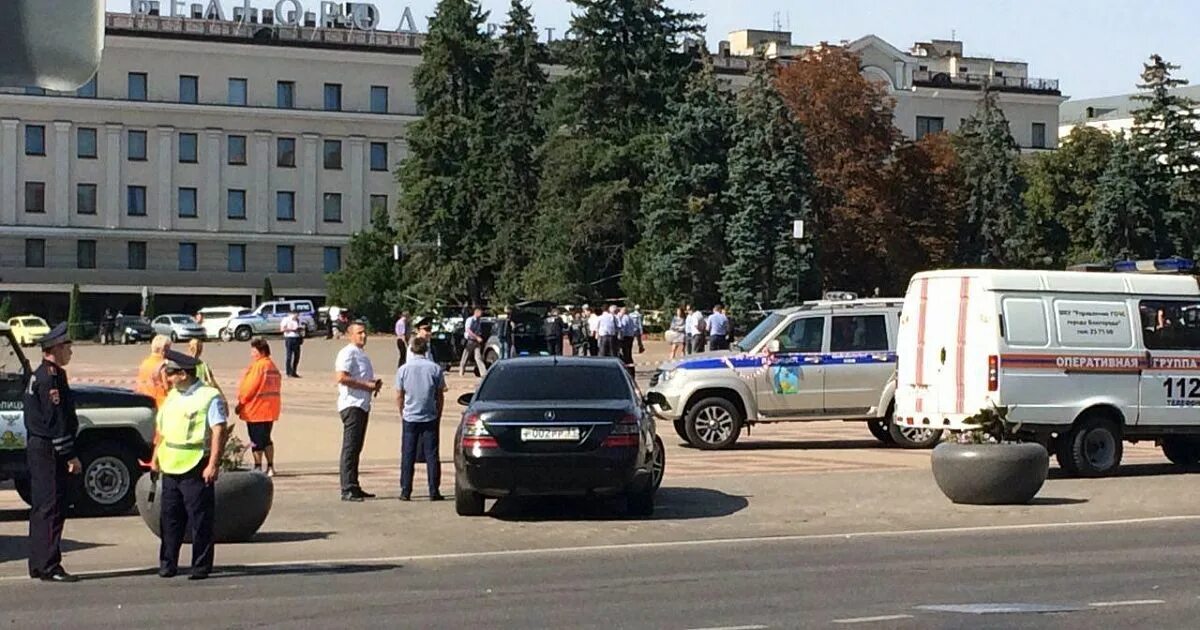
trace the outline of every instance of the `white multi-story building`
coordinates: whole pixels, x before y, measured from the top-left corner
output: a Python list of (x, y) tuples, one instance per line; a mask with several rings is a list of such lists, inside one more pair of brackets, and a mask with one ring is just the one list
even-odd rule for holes
[[(1121, 95), (1066, 101), (1060, 110), (1059, 133), (1060, 137), (1066, 137), (1075, 126), (1088, 126), (1116, 133), (1124, 133), (1130, 130), (1134, 125), (1133, 111), (1146, 107), (1148, 103), (1134, 99), (1137, 93), (1130, 93)], [(1195, 100), (1200, 100), (1200, 86), (1185, 86), (1171, 90), (1172, 94)]]
[(156, 296), (157, 311), (191, 309), (208, 302), (252, 303), (268, 275), (279, 295), (319, 297), (325, 294), (324, 274), (338, 269), (344, 260), (350, 235), (369, 224), (372, 208), (395, 203), (394, 165), (406, 154), (405, 129), (418, 115), (410, 82), (419, 60), (420, 35), (406, 33), (274, 28), (198, 19), (107, 14), (104, 58), (94, 80), (74, 94), (47, 94), (35, 89), (0, 91), (0, 290), (14, 298), (14, 309), (63, 316), (71, 284), (80, 283), (91, 315), (105, 307), (137, 309), (144, 288)]
[[(895, 124), (907, 138), (918, 139), (928, 133), (957, 130), (963, 121), (976, 112), (982, 87), (986, 84), (997, 93), (999, 103), (1009, 121), (1013, 138), (1025, 151), (1056, 148), (1060, 104), (1064, 101), (1057, 80), (1029, 78), (1027, 63), (965, 56), (962, 42), (943, 40), (916, 43), (906, 53), (873, 34), (851, 41), (839, 43), (861, 56), (861, 73), (885, 87), (895, 102)], [(730, 33), (728, 42), (722, 42), (719, 58), (736, 60), (758, 54), (785, 61), (801, 56), (814, 47), (792, 44), (790, 32), (755, 30), (743, 30)]]

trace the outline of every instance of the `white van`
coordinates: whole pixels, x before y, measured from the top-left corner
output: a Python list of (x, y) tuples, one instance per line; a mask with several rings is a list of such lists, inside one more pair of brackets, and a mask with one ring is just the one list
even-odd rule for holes
[(905, 426), (965, 430), (964, 419), (990, 406), (1008, 407), (1008, 421), (1018, 423), (1021, 435), (1045, 444), (1066, 471), (1084, 476), (1102, 476), (1116, 471), (1122, 456), (1122, 441), (1156, 440), (1171, 461), (1185, 465), (1200, 463), (1200, 285), (1196, 276), (1152, 274), (1003, 270), (950, 270), (917, 274), (910, 282), (900, 321), (895, 421)]

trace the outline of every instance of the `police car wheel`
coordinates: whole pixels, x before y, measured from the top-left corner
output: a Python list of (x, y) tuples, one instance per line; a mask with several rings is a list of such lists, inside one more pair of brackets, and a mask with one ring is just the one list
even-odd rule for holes
[(27, 477), (18, 477), (13, 480), (14, 485), (19, 497), (27, 504), (32, 505), (32, 498), (31, 479)]
[(80, 514), (94, 516), (123, 515), (129, 513), (135, 502), (135, 485), (141, 472), (136, 455), (121, 442), (106, 440), (86, 445), (80, 450), (79, 457), (83, 466), (83, 471), (75, 485), (72, 501), (75, 511)]
[(1119, 467), (1123, 453), (1123, 445), (1122, 436), (1118, 425), (1106, 416), (1098, 414), (1089, 414), (1076, 423), (1075, 427), (1066, 435), (1066, 450), (1074, 473), (1082, 477), (1100, 477), (1114, 474)]
[(1175, 436), (1164, 438), (1161, 447), (1164, 454), (1171, 462), (1177, 465), (1190, 467), (1200, 464), (1200, 438), (1189, 436)]
[(247, 326), (243, 326), (238, 328), (235, 332), (235, 338), (239, 341), (250, 341), (252, 334), (252, 330)]
[(867, 421), (867, 426), (872, 436), (885, 445), (893, 445), (895, 442), (890, 433), (890, 427), (891, 421), (889, 416), (884, 418), (874, 419)]
[(702, 450), (719, 450), (731, 447), (737, 440), (740, 435), (743, 421), (740, 413), (732, 402), (724, 398), (708, 398), (698, 402), (690, 409), (685, 421), (689, 444)]
[(687, 434), (686, 425), (686, 420), (675, 420), (673, 424), (674, 429), (677, 434), (685, 443), (690, 444), (690, 439)]

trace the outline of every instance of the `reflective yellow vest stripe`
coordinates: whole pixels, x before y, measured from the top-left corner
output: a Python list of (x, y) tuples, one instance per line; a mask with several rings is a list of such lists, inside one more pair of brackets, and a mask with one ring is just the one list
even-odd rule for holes
[(159, 412), (157, 420), (160, 443), (158, 449), (158, 460), (161, 471), (170, 474), (184, 474), (200, 463), (204, 456), (208, 438), (207, 413), (211, 404), (220, 394), (214, 387), (202, 386), (186, 397), (175, 390), (171, 391)]

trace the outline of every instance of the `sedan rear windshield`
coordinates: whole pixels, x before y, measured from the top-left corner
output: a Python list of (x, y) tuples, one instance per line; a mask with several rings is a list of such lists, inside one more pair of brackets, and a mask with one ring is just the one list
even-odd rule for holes
[(483, 401), (549, 400), (599, 400), (628, 399), (632, 395), (625, 374), (618, 366), (580, 366), (522, 365), (519, 359), (510, 363), (496, 365), (489, 371), (476, 397)]
[(32, 327), (36, 326), (43, 327), (47, 326), (46, 322), (40, 319), (36, 318), (25, 318), (20, 320), (22, 325)]

